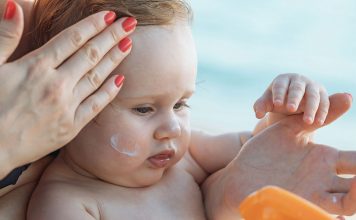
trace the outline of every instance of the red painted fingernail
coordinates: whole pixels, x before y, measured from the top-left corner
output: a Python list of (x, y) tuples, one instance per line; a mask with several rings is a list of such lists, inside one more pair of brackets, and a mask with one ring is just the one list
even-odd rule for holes
[(129, 38), (127, 37), (125, 38), (120, 41), (118, 46), (119, 48), (122, 52), (126, 52), (130, 47), (131, 49), (132, 44), (132, 40)]
[(123, 29), (127, 32), (129, 32), (135, 28), (137, 24), (137, 20), (136, 19), (132, 17), (127, 17), (129, 18), (126, 18), (124, 22), (122, 24)]
[(14, 1), (12, 0), (8, 0), (7, 2), (6, 9), (4, 15), (4, 19), (7, 20), (11, 20), (14, 16), (16, 12), (16, 5)]
[(111, 11), (109, 12), (105, 15), (104, 19), (107, 25), (109, 25), (113, 23), (115, 21), (116, 17), (116, 13)]
[(123, 75), (118, 75), (115, 80), (115, 84), (118, 88), (122, 85), (125, 78)]

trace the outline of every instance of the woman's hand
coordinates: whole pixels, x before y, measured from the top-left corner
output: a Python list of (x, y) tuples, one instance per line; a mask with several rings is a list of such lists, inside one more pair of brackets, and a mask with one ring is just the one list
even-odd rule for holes
[(112, 12), (104, 11), (93, 15), (81, 21), (59, 34), (42, 47), (18, 60), (8, 63), (6, 62), (17, 46), (22, 34), (23, 26), (23, 13), (21, 7), (13, 1), (8, 1), (3, 19), (0, 24), (0, 151), (0, 179), (13, 169), (21, 165), (32, 162), (61, 147), (67, 143), (117, 95), (124, 77), (117, 75), (113, 76), (104, 82), (109, 75), (128, 54), (131, 48), (131, 40), (126, 36), (133, 32), (137, 20), (123, 18), (113, 23), (116, 16)]
[[(350, 215), (356, 212), (356, 180), (344, 178), (337, 176), (341, 174), (356, 174), (356, 151), (340, 151), (331, 147), (310, 142), (309, 133), (319, 128), (317, 124), (309, 125), (303, 122), (302, 115), (294, 115), (286, 118), (264, 130), (247, 142), (234, 160), (224, 169), (210, 177), (204, 184), (204, 193), (208, 214), (213, 219), (233, 219), (239, 216), (237, 211), (241, 201), (249, 194), (267, 185), (279, 186), (303, 197), (318, 205), (330, 213), (341, 215)], [(347, 94), (337, 94), (330, 97), (331, 105), (325, 126), (335, 120), (350, 108), (352, 100)]]

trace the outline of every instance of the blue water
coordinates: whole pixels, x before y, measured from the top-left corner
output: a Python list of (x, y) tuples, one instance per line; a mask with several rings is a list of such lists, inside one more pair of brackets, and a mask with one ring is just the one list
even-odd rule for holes
[[(193, 29), (197, 47), (199, 59), (198, 81), (196, 94), (192, 100), (192, 127), (200, 128), (213, 132), (252, 130), (257, 121), (252, 108), (254, 102), (264, 91), (277, 74), (290, 72), (304, 74), (310, 78), (325, 85), (330, 94), (337, 92), (347, 92), (353, 94), (356, 99), (356, 1), (352, 0), (333, 1), (315, 0), (300, 0), (296, 1), (274, 0), (267, 1), (257, 0), (222, 0), (216, 1), (195, 0), (191, 2), (195, 15)], [(348, 113), (333, 124), (318, 130), (315, 141), (341, 149), (356, 150), (356, 107), (353, 107)]]

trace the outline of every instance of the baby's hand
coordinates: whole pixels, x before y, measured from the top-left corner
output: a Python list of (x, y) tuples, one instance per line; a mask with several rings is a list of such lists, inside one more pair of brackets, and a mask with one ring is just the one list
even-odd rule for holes
[(303, 120), (308, 124), (313, 124), (315, 120), (319, 125), (323, 125), (328, 113), (329, 107), (329, 98), (326, 89), (322, 86), (299, 74), (283, 74), (276, 77), (262, 96), (258, 99), (254, 105), (254, 108), (257, 118), (263, 118), (267, 112), (284, 114), (285, 115), (304, 113)]

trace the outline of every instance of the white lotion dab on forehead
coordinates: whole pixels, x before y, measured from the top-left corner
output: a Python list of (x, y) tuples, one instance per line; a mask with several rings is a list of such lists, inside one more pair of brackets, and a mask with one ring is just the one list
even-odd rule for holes
[(139, 147), (138, 147), (136, 142), (130, 139), (127, 141), (123, 142), (119, 135), (117, 134), (113, 135), (112, 135), (110, 139), (110, 144), (112, 148), (121, 154), (122, 154), (128, 157), (134, 157), (138, 155), (138, 153)]

